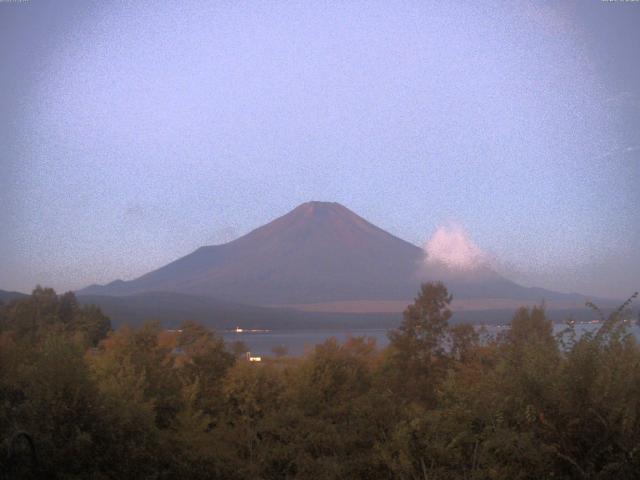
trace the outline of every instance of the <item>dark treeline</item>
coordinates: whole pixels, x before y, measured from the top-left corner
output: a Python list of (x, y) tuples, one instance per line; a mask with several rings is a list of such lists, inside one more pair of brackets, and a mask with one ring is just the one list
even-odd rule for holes
[(450, 295), (441, 283), (424, 284), (414, 303), (405, 310), (402, 325), (390, 333), (391, 344), (381, 351), (367, 338), (354, 338), (341, 345), (330, 339), (302, 358), (272, 358), (258, 364), (248, 362), (210, 329), (185, 321), (180, 334), (163, 330), (158, 323), (114, 330), (98, 308), (79, 305), (72, 293), (59, 296), (52, 290), (37, 288), (30, 297), (0, 307), (0, 478), (139, 479), (616, 479), (640, 479), (640, 349), (635, 338), (626, 332), (628, 302), (607, 318), (597, 332), (577, 337), (570, 323), (563, 334), (556, 337), (543, 308), (517, 310), (508, 331), (498, 338), (482, 338), (469, 325), (450, 325)]

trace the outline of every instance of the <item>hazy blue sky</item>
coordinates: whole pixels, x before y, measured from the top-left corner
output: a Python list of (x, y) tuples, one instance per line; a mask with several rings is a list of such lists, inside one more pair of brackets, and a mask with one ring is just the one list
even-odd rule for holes
[(609, 296), (626, 296), (640, 285), (640, 2), (480, 2), (476, 1), (346, 2), (38, 1), (0, 2), (0, 288), (27, 291), (38, 282), (61, 290), (137, 276), (204, 245), (229, 241), (311, 199), (338, 201), (391, 233), (421, 246), (444, 224), (461, 226), (502, 272), (525, 284)]

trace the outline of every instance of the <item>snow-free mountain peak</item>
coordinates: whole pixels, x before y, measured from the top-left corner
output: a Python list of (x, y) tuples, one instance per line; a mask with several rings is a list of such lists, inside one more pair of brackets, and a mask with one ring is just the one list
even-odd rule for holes
[(488, 266), (465, 270), (429, 265), (422, 249), (393, 235), (374, 225), (339, 203), (313, 201), (301, 204), (286, 214), (226, 244), (201, 247), (190, 254), (131, 281), (116, 281), (104, 286), (91, 286), (78, 293), (100, 295), (127, 295), (148, 292), (171, 292), (209, 297), (228, 301), (260, 305), (296, 305), (328, 302), (411, 300), (424, 280), (443, 280), (457, 298), (552, 299), (557, 294), (540, 289), (526, 289), (502, 277)]

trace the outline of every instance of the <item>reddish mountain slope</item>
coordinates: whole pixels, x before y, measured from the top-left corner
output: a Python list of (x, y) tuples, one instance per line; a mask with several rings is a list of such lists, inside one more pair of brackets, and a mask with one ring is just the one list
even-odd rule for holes
[(174, 292), (258, 305), (314, 304), (326, 302), (412, 300), (422, 280), (443, 280), (457, 299), (503, 299), (560, 302), (584, 306), (584, 296), (557, 293), (537, 288), (526, 288), (506, 279), (486, 266), (469, 271), (454, 271), (435, 267), (425, 270), (423, 252), (420, 248), (396, 237), (373, 225), (340, 204), (323, 202), (309, 202), (299, 206), (287, 214), (227, 244), (202, 247), (190, 254), (132, 281), (116, 281), (104, 286), (90, 286), (78, 293), (85, 295), (128, 295), (149, 292)]
[(203, 247), (191, 254), (130, 282), (117, 281), (105, 286), (92, 286), (82, 290), (82, 294), (123, 295), (152, 291), (168, 291), (202, 295), (255, 304), (284, 304), (356, 299), (410, 299), (417, 290), (419, 283), (417, 272), (422, 256), (421, 249), (384, 231), (337, 203), (311, 202), (301, 205), (285, 215), (227, 244)]

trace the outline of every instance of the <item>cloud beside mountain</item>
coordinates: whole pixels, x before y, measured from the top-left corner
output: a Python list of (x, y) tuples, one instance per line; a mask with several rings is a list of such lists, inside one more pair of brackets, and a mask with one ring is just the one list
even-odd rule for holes
[(462, 226), (458, 225), (449, 225), (447, 226), (440, 226), (433, 235), (425, 244), (423, 248), (425, 255), (425, 263), (427, 267), (442, 265), (449, 269), (458, 270), (472, 270), (489, 265), (489, 256), (477, 245), (472, 240)]

